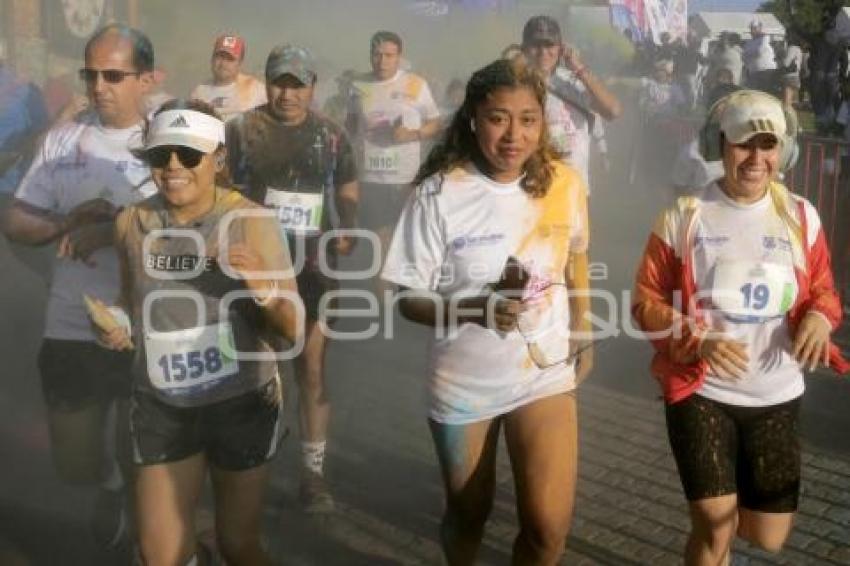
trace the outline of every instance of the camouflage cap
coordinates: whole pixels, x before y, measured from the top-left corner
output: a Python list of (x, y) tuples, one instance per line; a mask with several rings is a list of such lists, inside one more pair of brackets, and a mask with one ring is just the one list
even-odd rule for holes
[(265, 71), (266, 80), (271, 83), (286, 74), (290, 74), (306, 85), (313, 84), (317, 76), (314, 59), (309, 51), (304, 48), (287, 44), (278, 46), (272, 49), (267, 59)]

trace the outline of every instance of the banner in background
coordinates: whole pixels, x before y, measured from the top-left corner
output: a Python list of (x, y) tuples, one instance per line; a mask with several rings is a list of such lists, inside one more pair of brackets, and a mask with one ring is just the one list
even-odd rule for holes
[(656, 44), (660, 44), (660, 35), (665, 32), (670, 33), (672, 39), (680, 38), (685, 39), (687, 32), (687, 0), (610, 0), (611, 24), (622, 31), (628, 30), (634, 42), (650, 39)]
[(612, 26), (618, 29), (622, 32), (628, 30), (633, 42), (642, 42), (647, 34), (647, 28), (643, 0), (610, 0), (610, 14)]

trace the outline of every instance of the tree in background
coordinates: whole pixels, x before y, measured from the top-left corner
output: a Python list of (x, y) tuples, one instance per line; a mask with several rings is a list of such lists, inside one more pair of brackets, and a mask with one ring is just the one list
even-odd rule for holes
[(818, 34), (825, 30), (827, 23), (833, 21), (839, 10), (847, 3), (842, 0), (769, 0), (761, 5), (758, 9), (759, 12), (766, 12), (774, 14), (786, 28), (793, 27), (805, 32)]

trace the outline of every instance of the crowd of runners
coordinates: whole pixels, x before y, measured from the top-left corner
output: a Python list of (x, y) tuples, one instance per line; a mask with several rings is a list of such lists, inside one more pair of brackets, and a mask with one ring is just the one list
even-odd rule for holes
[[(91, 532), (103, 547), (131, 541), (135, 562), (148, 565), (269, 564), (262, 525), (270, 467), (282, 439), (283, 391), (297, 395), (297, 437), (301, 454), (300, 500), (307, 514), (334, 514), (334, 488), (324, 474), (331, 409), (325, 360), (339, 313), (340, 260), (367, 245), (377, 267), (370, 275), (378, 306), (434, 329), (422, 378), (428, 383), (428, 421), (446, 492), (439, 541), (451, 565), (474, 564), (494, 497), (497, 448), (502, 434), (511, 460), (519, 525), (513, 548), (513, 564), (556, 564), (563, 554), (573, 512), (578, 462), (577, 389), (594, 367), (589, 276), (591, 153), (603, 123), (622, 117), (625, 106), (564, 37), (555, 18), (535, 15), (517, 35), (522, 40), (451, 88), (452, 95), (438, 104), (425, 78), (403, 68), (404, 39), (391, 30), (367, 36), (371, 69), (338, 77), (339, 92), (318, 111), (318, 66), (308, 46), (281, 44), (268, 53), (262, 80), (242, 71), (247, 39), (227, 34), (213, 40), (210, 80), (174, 100), (156, 89), (154, 46), (142, 31), (112, 23), (88, 39), (79, 76), (87, 92), (38, 139), (3, 214), (3, 232), (16, 245), (56, 246), (39, 365), (55, 469), (69, 483), (98, 489)], [(782, 185), (782, 175), (796, 160), (796, 118), (791, 106), (765, 92), (739, 89), (714, 102), (698, 137), (699, 157), (716, 165), (717, 175), (661, 211), (638, 265), (632, 313), (656, 351), (650, 372), (658, 380), (666, 403), (667, 428), (693, 525), (683, 554), (686, 565), (726, 565), (735, 535), (767, 550), (780, 551), (791, 530), (800, 495), (799, 399), (804, 391), (804, 372), (826, 365), (842, 373), (850, 367), (830, 339), (843, 314), (832, 278), (829, 253), (816, 208)], [(195, 518), (206, 476), (210, 476), (215, 506), (215, 550), (197, 540)]]

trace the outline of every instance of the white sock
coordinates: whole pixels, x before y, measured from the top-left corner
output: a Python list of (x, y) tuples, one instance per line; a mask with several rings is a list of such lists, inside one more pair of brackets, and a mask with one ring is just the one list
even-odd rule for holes
[(123, 478), (120, 468), (114, 460), (110, 460), (109, 467), (110, 465), (110, 470), (106, 478), (101, 483), (100, 488), (111, 491), (118, 491), (122, 489), (124, 485)]
[(311, 442), (301, 441), (302, 463), (304, 468), (319, 475), (323, 475), (323, 469), (326, 445), (326, 441), (316, 442)]

